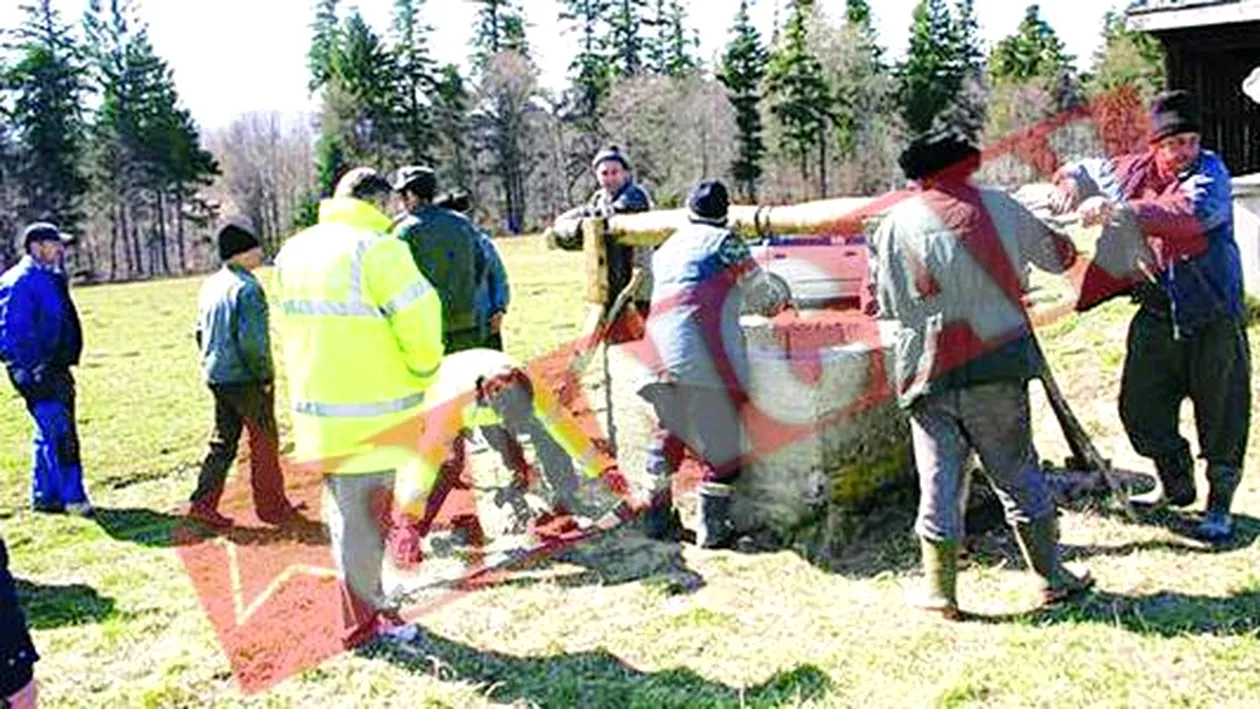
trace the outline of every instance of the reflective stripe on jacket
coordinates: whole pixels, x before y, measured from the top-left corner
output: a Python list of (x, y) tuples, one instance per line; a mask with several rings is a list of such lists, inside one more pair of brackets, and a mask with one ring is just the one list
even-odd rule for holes
[(417, 269), (404, 243), (387, 235), (391, 223), (387, 216), (366, 202), (343, 197), (320, 202), (319, 223), (288, 239), (277, 258), (276, 278), (282, 351), (293, 412), (295, 454), (300, 462), (316, 465), (323, 473), (352, 474), (393, 470), (414, 459), (417, 419), (426, 389), (435, 376), (443, 355), (441, 305), (437, 292)]

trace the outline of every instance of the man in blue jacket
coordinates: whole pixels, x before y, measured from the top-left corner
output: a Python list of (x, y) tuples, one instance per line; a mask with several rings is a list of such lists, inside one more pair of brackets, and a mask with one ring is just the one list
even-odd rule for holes
[(263, 522), (280, 523), (291, 518), (295, 510), (286, 498), (278, 454), (278, 431), (274, 411), (274, 369), (270, 346), (268, 305), (262, 286), (251, 272), (263, 263), (263, 249), (253, 233), (239, 225), (228, 223), (217, 232), (217, 245), (223, 267), (205, 282), (199, 294), (197, 336), (205, 380), (215, 399), (215, 425), (201, 469), (197, 489), (192, 495), (189, 516), (214, 527), (228, 527), (234, 522), (217, 510), (230, 466), (235, 461), (242, 429), (249, 430), (251, 485), (256, 513)]
[(50, 223), (33, 223), (24, 230), (25, 257), (0, 277), (0, 359), (5, 365), (11, 382), (23, 398), (35, 422), (32, 505), (37, 512), (63, 512), (89, 517), (94, 512), (84, 489), (75, 414), (75, 383), (69, 368), (78, 364), (82, 349), (82, 331), (77, 311), (70, 297), (68, 281), (61, 267), (66, 245), (73, 240)]
[[(476, 279), (477, 285), (474, 303), (478, 328), (481, 338), (481, 347), (503, 351), (502, 323), (510, 303), (510, 289), (506, 269), (491, 237), (484, 230), (479, 228), (479, 254), (476, 264)], [(436, 202), (437, 206), (468, 216), (471, 208), (469, 196), (461, 192), (453, 192), (445, 195)]]
[(1066, 166), (1056, 175), (1057, 192), (1052, 206), (1058, 211), (1078, 210), (1085, 222), (1136, 226), (1157, 262), (1148, 279), (1132, 288), (1132, 297), (1141, 305), (1130, 326), (1121, 386), (1120, 415), (1135, 451), (1154, 460), (1161, 487), (1153, 494), (1134, 499), (1137, 504), (1188, 506), (1197, 498), (1190, 447), (1179, 431), (1179, 410), (1185, 397), (1193, 402), (1201, 456), (1207, 459), (1208, 510), (1197, 530), (1200, 537), (1214, 541), (1232, 536), (1230, 507), (1241, 477), (1249, 427), (1251, 393), (1249, 347), (1243, 320), (1241, 256), (1233, 232), (1231, 177), (1219, 156), (1200, 147), (1200, 128), (1193, 100), (1184, 90), (1163, 93), (1152, 102), (1150, 148), (1143, 153), (1106, 160), (1087, 160)]

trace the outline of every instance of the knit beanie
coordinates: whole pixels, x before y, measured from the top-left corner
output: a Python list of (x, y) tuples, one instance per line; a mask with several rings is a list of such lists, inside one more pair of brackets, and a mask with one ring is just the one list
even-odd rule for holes
[(235, 256), (260, 246), (260, 242), (252, 232), (236, 224), (231, 223), (222, 227), (217, 234), (217, 242), (220, 259), (225, 262)]

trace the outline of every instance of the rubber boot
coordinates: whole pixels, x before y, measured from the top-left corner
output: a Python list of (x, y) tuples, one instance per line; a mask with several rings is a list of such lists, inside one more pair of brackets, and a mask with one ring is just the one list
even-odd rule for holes
[(1095, 582), (1087, 571), (1078, 577), (1063, 566), (1060, 561), (1058, 547), (1058, 529), (1057, 518), (1052, 515), (1030, 523), (1022, 523), (1014, 525), (1014, 532), (1026, 562), (1030, 568), (1042, 581), (1041, 592), (1043, 604), (1047, 605), (1066, 600), (1092, 587)]
[(958, 540), (933, 541), (920, 536), (920, 542), (924, 573), (923, 587), (911, 596), (910, 603), (915, 607), (937, 614), (948, 620), (960, 620), (961, 615), (956, 598), (956, 587), (959, 544)]
[(697, 544), (703, 549), (725, 549), (731, 547), (735, 537), (733, 524), (730, 518), (730, 510), (732, 489), (730, 485), (714, 482), (705, 482), (699, 491), (700, 521), (697, 533)]
[(1182, 507), (1193, 504), (1197, 496), (1197, 491), (1195, 486), (1193, 460), (1187, 450), (1170, 456), (1162, 456), (1155, 458), (1156, 469), (1160, 484), (1154, 491), (1131, 497), (1132, 504), (1141, 507), (1151, 508), (1167, 505)]
[(1216, 542), (1227, 541), (1232, 535), (1232, 519), (1230, 511), (1234, 495), (1241, 479), (1241, 471), (1233, 467), (1211, 464), (1208, 468), (1207, 475), (1209, 490), (1206, 514), (1196, 531), (1197, 536), (1205, 541)]
[(673, 508), (672, 492), (667, 488), (654, 496), (651, 506), (643, 516), (643, 528), (645, 535), (654, 540), (674, 542), (680, 541), (682, 534), (682, 526), (678, 512)]

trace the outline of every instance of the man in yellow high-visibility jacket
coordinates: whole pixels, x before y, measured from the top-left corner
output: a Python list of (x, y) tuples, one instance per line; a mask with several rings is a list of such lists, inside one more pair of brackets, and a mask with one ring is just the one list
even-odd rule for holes
[(358, 167), (341, 178), (332, 198), (320, 203), (318, 223), (287, 240), (275, 261), (282, 353), (291, 401), (296, 460), (324, 475), (326, 516), (336, 564), (343, 581), (343, 612), (348, 625), (343, 641), (352, 647), (402, 623), (395, 609), (390, 608), (380, 583), (383, 557), (382, 518), (390, 514), (396, 472), (415, 465), (424, 393), (434, 379), (443, 355), (441, 305), (437, 292), (418, 271), (404, 243), (388, 236), (391, 221), (384, 210), (391, 193), (390, 185), (373, 170)]

